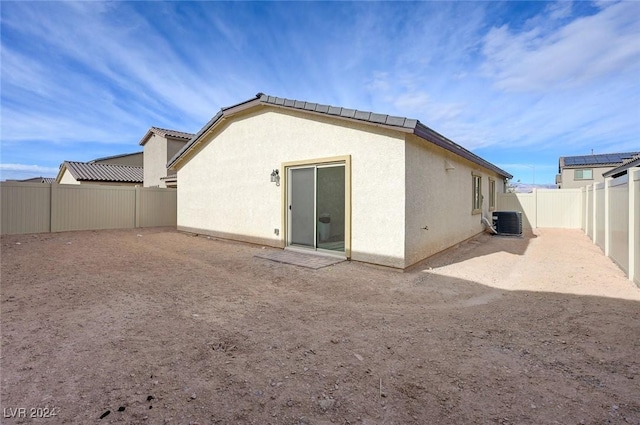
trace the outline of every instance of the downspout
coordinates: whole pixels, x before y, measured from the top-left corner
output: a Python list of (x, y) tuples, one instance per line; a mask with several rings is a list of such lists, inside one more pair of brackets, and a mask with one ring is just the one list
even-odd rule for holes
[(498, 233), (491, 223), (486, 217), (482, 216), (482, 223), (484, 223), (493, 235), (494, 234), (498, 234)]

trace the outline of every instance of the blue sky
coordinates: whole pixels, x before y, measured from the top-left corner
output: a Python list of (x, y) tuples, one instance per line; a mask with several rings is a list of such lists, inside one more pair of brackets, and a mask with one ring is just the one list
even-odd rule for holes
[(1, 136), (0, 179), (16, 179), (42, 175), (54, 176), (63, 160), (87, 161), (95, 158), (141, 150), (137, 143), (151, 125), (195, 133), (221, 108), (246, 100), (260, 93), (414, 118), (513, 174), (516, 182), (553, 183), (559, 156), (640, 150), (640, 2), (326, 2), (1, 2)]

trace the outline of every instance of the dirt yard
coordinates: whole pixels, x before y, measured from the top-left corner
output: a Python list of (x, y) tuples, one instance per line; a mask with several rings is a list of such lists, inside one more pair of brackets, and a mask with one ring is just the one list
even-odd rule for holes
[(527, 238), (504, 238), (481, 235), (404, 273), (349, 261), (315, 271), (253, 257), (262, 247), (155, 229), (6, 236), (1, 238), (1, 314), (2, 330), (1, 385), (2, 423), (77, 424), (527, 424), (640, 424), (640, 290), (580, 231), (544, 229)]

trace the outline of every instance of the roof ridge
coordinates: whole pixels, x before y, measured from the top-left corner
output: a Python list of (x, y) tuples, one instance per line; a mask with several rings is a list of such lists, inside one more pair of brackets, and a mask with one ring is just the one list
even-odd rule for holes
[(156, 126), (151, 126), (140, 140), (138, 144), (143, 146), (153, 133), (162, 137), (169, 137), (186, 139), (187, 142), (197, 134), (178, 130), (169, 129)]
[(164, 131), (179, 133), (190, 134), (195, 134), (193, 133), (187, 132), (179, 130), (172, 129), (156, 126), (151, 126), (151, 128)]
[[(353, 119), (378, 124), (388, 125), (394, 127), (400, 127), (410, 129), (415, 129), (419, 120), (417, 119), (380, 113), (352, 108), (349, 108), (313, 102), (304, 101), (273, 96), (262, 93), (257, 93), (256, 98), (263, 102), (273, 105), (292, 108), (312, 112), (316, 112), (339, 117)], [(241, 104), (247, 103), (243, 101)]]

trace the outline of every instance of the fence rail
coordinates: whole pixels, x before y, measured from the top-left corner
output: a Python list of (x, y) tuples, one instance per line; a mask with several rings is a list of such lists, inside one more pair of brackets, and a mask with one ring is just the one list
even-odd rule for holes
[(604, 183), (598, 183), (579, 189), (534, 189), (532, 193), (510, 193), (498, 194), (497, 205), (499, 211), (521, 211), (523, 215), (523, 227), (530, 229), (541, 227), (553, 227), (582, 229), (589, 238), (626, 273), (629, 278), (640, 286), (640, 168), (630, 168), (626, 175), (613, 179), (608, 177)]
[(175, 189), (144, 188), (138, 187), (95, 185), (69, 185), (33, 183), (1, 182), (0, 187), (0, 207), (1, 219), (0, 234), (9, 234), (53, 232), (76, 230), (89, 230), (162, 226), (177, 226), (177, 194)]

